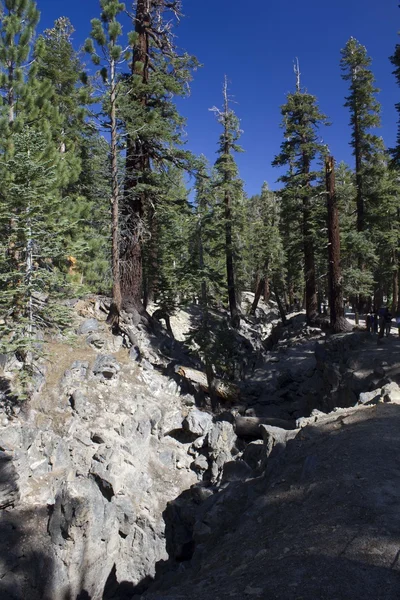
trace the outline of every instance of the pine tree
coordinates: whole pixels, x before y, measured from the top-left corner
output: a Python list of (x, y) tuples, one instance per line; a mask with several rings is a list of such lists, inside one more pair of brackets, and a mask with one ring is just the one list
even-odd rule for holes
[(279, 273), (279, 279), (283, 280), (284, 267), (283, 262), (284, 256), (279, 227), (280, 220), (278, 199), (276, 195), (269, 190), (267, 183), (263, 183), (261, 195), (253, 197), (249, 201), (248, 214), (250, 225), (247, 242), (249, 247), (254, 284), (255, 296), (250, 313), (255, 314), (261, 295), (268, 301), (270, 292), (270, 288)]
[(349, 324), (345, 318), (343, 298), (343, 291), (340, 256), (340, 236), (339, 215), (335, 181), (335, 163), (333, 157), (326, 157), (325, 165), (327, 198), (327, 209), (328, 243), (329, 271), (328, 275), (329, 281), (329, 293), (330, 321), (331, 329), (336, 333), (350, 330)]
[[(155, 274), (157, 266), (157, 204), (163, 191), (158, 189), (157, 172), (168, 165), (189, 169), (193, 167), (193, 156), (182, 148), (182, 136), (184, 122), (172, 100), (177, 96), (185, 96), (188, 92), (188, 83), (191, 78), (191, 72), (197, 65), (197, 60), (185, 53), (179, 54), (176, 48), (172, 28), (174, 20), (180, 17), (180, 2), (164, 0), (138, 0), (132, 17), (135, 33), (131, 40), (133, 54), (131, 73), (126, 82), (127, 96), (123, 116), (127, 131), (127, 142), (123, 208), (124, 220), (124, 231), (121, 258), (121, 280), (123, 300), (134, 310), (144, 311), (141, 303), (143, 288), (143, 244), (151, 239), (152, 249), (147, 255), (152, 263), (152, 268), (145, 271)], [(145, 281), (147, 301), (152, 299), (154, 288), (153, 281)]]
[(223, 91), (223, 98), (224, 102), (222, 111), (216, 107), (212, 109), (223, 129), (219, 142), (218, 158), (215, 164), (215, 169), (218, 177), (215, 187), (217, 193), (223, 197), (224, 210), (225, 244), (227, 286), (231, 323), (234, 328), (240, 328), (240, 305), (238, 301), (238, 291), (236, 285), (236, 277), (234, 259), (233, 220), (233, 213), (234, 207), (242, 193), (242, 183), (238, 176), (238, 170), (232, 152), (238, 152), (242, 150), (237, 143), (240, 137), (241, 133), (239, 120), (229, 105), (227, 81), (225, 76)]
[[(118, 143), (118, 117), (117, 113), (118, 89), (117, 66), (123, 53), (123, 48), (117, 43), (122, 33), (122, 27), (117, 18), (125, 9), (125, 5), (116, 0), (100, 0), (100, 5), (102, 10), (100, 19), (92, 19), (91, 39), (87, 40), (85, 48), (91, 55), (95, 65), (100, 66), (100, 74), (106, 87), (106, 94), (102, 99), (106, 111), (110, 132), (111, 139), (110, 146), (112, 191), (111, 195), (112, 215), (112, 252), (113, 298), (108, 321), (112, 325), (118, 323), (122, 303), (120, 273), (120, 231), (119, 216), (120, 182), (118, 163), (119, 150)], [(96, 53), (92, 40), (98, 45), (100, 51)]]
[(3, 116), (3, 131), (7, 123), (10, 128), (18, 117), (20, 100), (28, 94), (25, 76), (25, 70), (31, 50), (31, 44), (39, 18), (39, 12), (33, 0), (2, 0), (0, 4), (0, 64), (2, 72), (0, 78), (0, 89), (3, 107), (7, 109)]
[(85, 78), (81, 62), (72, 44), (73, 27), (67, 17), (61, 17), (55, 21), (53, 28), (45, 30), (35, 43), (36, 76), (39, 81), (50, 81), (52, 86), (51, 102), (57, 109), (60, 122), (52, 124), (52, 136), (63, 157), (66, 185), (70, 185), (78, 180), (81, 171), (80, 154), (80, 148), (83, 138), (87, 133), (87, 105), (90, 101), (88, 87), (81, 84)]
[(61, 262), (64, 256), (63, 233), (64, 224), (59, 217), (59, 198), (57, 194), (57, 169), (47, 137), (34, 130), (25, 127), (23, 133), (12, 133), (13, 156), (2, 160), (1, 169), (9, 174), (0, 202), (0, 228), (3, 233), (0, 244), (0, 310), (2, 317), (0, 328), (1, 352), (17, 352), (26, 364), (27, 368), (31, 367), (30, 353), (37, 354), (36, 341), (40, 330), (64, 331), (69, 328), (69, 319), (66, 308), (56, 301), (61, 295), (65, 296), (68, 287), (63, 273), (56, 266), (57, 262)]
[(383, 145), (379, 137), (370, 133), (370, 130), (380, 126), (380, 105), (376, 99), (376, 95), (379, 91), (375, 86), (375, 78), (370, 69), (371, 61), (367, 54), (367, 50), (355, 38), (350, 38), (345, 47), (341, 52), (341, 67), (344, 73), (342, 78), (349, 83), (349, 94), (346, 98), (345, 106), (350, 109), (351, 143), (355, 160), (356, 185), (357, 199), (357, 231), (364, 231), (366, 222), (366, 202), (368, 191), (365, 181), (366, 171), (371, 163), (374, 154), (378, 151), (382, 151)]
[[(314, 161), (325, 154), (327, 148), (321, 143), (318, 131), (320, 126), (327, 124), (327, 119), (320, 111), (317, 105), (316, 97), (301, 89), (298, 72), (298, 81), (296, 91), (288, 94), (287, 103), (281, 107), (283, 119), (284, 137), (285, 139), (281, 146), (281, 152), (273, 162), (274, 166), (287, 166), (289, 170), (286, 175), (280, 178), (286, 185), (288, 189), (295, 191), (296, 197), (301, 203), (302, 217), (302, 231), (307, 323), (313, 322), (317, 316), (318, 310), (314, 243), (315, 239), (313, 218), (316, 193), (313, 186), (319, 175), (319, 171), (313, 168)], [(281, 199), (285, 202), (285, 194)]]

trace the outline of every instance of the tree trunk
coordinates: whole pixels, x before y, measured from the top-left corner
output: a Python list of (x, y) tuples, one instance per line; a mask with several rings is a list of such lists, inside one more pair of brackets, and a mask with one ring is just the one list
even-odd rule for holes
[(395, 248), (393, 251), (393, 279), (392, 283), (393, 287), (392, 292), (392, 314), (396, 314), (397, 312), (399, 301), (399, 271), (397, 251)]
[(231, 323), (234, 328), (239, 328), (240, 324), (240, 313), (237, 305), (236, 294), (234, 269), (233, 254), (232, 231), (232, 219), (231, 200), (229, 192), (225, 191), (225, 227), (226, 249), (226, 261), (227, 275), (228, 295), (231, 318)]
[(250, 315), (255, 315), (258, 304), (263, 291), (265, 290), (265, 278), (260, 278), (262, 279), (259, 279), (258, 285), (256, 290), (254, 299), (250, 311)]
[(363, 188), (362, 165), (362, 161), (361, 144), (357, 106), (355, 104), (354, 115), (354, 147), (356, 167), (357, 208), (357, 231), (360, 232), (364, 230), (364, 211)]
[(266, 274), (265, 279), (264, 289), (263, 293), (264, 297), (264, 302), (267, 303), (269, 302), (270, 296), (270, 284), (268, 274)]
[(107, 322), (112, 325), (118, 325), (122, 301), (120, 280), (119, 233), (119, 190), (118, 167), (117, 127), (116, 108), (116, 81), (115, 60), (112, 59), (110, 66), (110, 81), (111, 91), (110, 96), (111, 110), (110, 114), (111, 118), (111, 160), (112, 182), (112, 196), (111, 200), (112, 208), (112, 266), (113, 288), (113, 295)]
[[(317, 308), (317, 290), (315, 270), (315, 259), (312, 220), (311, 195), (312, 190), (309, 183), (306, 187), (306, 194), (303, 198), (303, 238), (304, 260), (305, 288), (306, 320), (309, 325), (316, 319), (318, 313)], [(310, 161), (308, 156), (303, 151), (303, 173), (308, 177), (310, 169)]]
[(15, 107), (14, 76), (14, 64), (10, 62), (8, 69), (8, 81), (7, 100), (9, 111), (9, 115), (8, 120), (10, 125), (12, 125), (15, 119)]
[(338, 207), (335, 186), (335, 167), (334, 158), (331, 156), (326, 158), (325, 164), (327, 199), (327, 218), (328, 236), (329, 242), (328, 246), (329, 268), (329, 295), (330, 317), (330, 323), (332, 331), (336, 333), (347, 331), (351, 329), (350, 325), (345, 317), (343, 301), (343, 293), (340, 260), (340, 233)]
[(280, 297), (276, 280), (276, 275), (273, 279), (273, 289), (280, 314), (283, 326), (284, 324), (285, 326), (287, 322), (286, 315), (284, 308), (281, 301)]
[[(141, 307), (143, 270), (142, 241), (144, 226), (144, 217), (146, 202), (146, 194), (142, 191), (137, 193), (137, 187), (145, 178), (146, 172), (150, 172), (150, 161), (148, 149), (144, 141), (137, 136), (134, 140), (128, 135), (127, 139), (126, 162), (126, 170), (124, 190), (124, 201), (125, 233), (123, 241), (123, 248), (121, 254), (121, 287), (123, 302), (127, 302), (137, 308)], [(133, 76), (140, 76), (143, 84), (148, 83), (149, 69), (149, 37), (147, 28), (150, 21), (150, 0), (137, 0), (135, 19), (134, 18), (136, 38), (133, 53), (131, 72)], [(147, 106), (147, 98), (144, 94), (140, 100), (143, 106)]]

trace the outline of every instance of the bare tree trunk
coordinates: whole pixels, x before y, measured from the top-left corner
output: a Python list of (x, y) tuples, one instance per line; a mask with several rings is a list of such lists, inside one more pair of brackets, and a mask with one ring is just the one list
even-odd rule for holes
[(392, 287), (393, 285), (392, 294), (392, 313), (396, 315), (397, 311), (399, 302), (399, 271), (397, 251), (395, 248), (393, 251), (393, 276)]
[(265, 291), (265, 278), (260, 278), (259, 281), (255, 294), (255, 295), (250, 311), (250, 315), (255, 315), (261, 295), (262, 295), (263, 291)]
[(235, 282), (233, 256), (232, 229), (232, 219), (231, 200), (229, 192), (225, 192), (225, 227), (226, 249), (226, 261), (227, 275), (228, 295), (232, 327), (239, 328), (240, 324), (240, 313), (237, 306)]
[(345, 317), (343, 301), (343, 293), (340, 260), (340, 234), (338, 208), (335, 186), (335, 167), (334, 158), (331, 156), (326, 158), (325, 164), (326, 178), (327, 202), (327, 216), (328, 236), (329, 242), (328, 246), (329, 266), (329, 295), (330, 317), (330, 323), (332, 330), (336, 333), (348, 331), (352, 328)]
[(264, 300), (264, 302), (267, 303), (269, 302), (270, 296), (270, 283), (269, 278), (267, 273), (265, 276), (264, 292), (263, 290)]
[(111, 111), (111, 159), (112, 181), (112, 196), (111, 200), (112, 208), (112, 266), (113, 288), (113, 295), (107, 322), (112, 325), (118, 325), (122, 301), (120, 279), (119, 216), (119, 194), (118, 163), (117, 130), (116, 105), (116, 79), (115, 60), (112, 58), (110, 66), (110, 81), (111, 91), (110, 95)]
[[(315, 268), (315, 259), (312, 222), (311, 195), (312, 191), (310, 185), (307, 185), (307, 194), (303, 199), (303, 238), (304, 260), (305, 288), (306, 320), (308, 324), (312, 323), (316, 318), (318, 313), (317, 308), (317, 290)], [(307, 155), (303, 152), (303, 173), (308, 176), (310, 168), (310, 161)]]
[(276, 279), (276, 276), (274, 276), (273, 281), (273, 289), (280, 314), (283, 326), (284, 324), (285, 326), (287, 322), (286, 315), (284, 308), (281, 301), (279, 292)]

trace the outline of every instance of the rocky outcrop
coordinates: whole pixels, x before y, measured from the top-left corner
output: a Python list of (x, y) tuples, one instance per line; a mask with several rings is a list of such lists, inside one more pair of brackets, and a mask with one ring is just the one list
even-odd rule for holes
[(194, 527), (196, 542), (191, 562), (185, 569), (177, 569), (172, 576), (161, 578), (148, 593), (141, 596), (142, 600), (193, 600), (207, 600), (211, 598), (275, 598), (280, 600), (328, 598), (362, 600), (366, 597), (390, 600), (397, 600), (400, 594), (400, 571), (398, 538), (400, 509), (399, 495), (400, 485), (397, 455), (400, 451), (400, 408), (395, 404), (380, 403), (372, 406), (343, 409), (305, 427), (270, 464), (264, 477), (229, 484), (225, 489), (205, 500), (198, 510), (198, 518)]
[[(166, 505), (200, 479), (191, 465), (198, 455), (198, 450), (189, 454), (194, 439), (178, 439), (170, 433), (184, 430), (184, 421), (195, 422), (177, 384), (154, 369), (150, 371), (128, 358), (128, 350), (121, 356), (104, 354), (84, 344), (74, 349), (57, 344), (57, 361), (61, 365), (69, 361), (69, 367), (58, 373), (56, 363), (50, 373), (53, 383), (20, 411), (14, 406), (0, 426), (0, 533), (1, 572), (0, 577), (0, 597), (9, 600), (62, 600), (80, 598), (102, 599), (106, 587), (110, 598), (123, 586), (132, 592), (139, 582), (154, 575), (156, 564), (168, 558), (165, 542), (165, 523), (162, 515)], [(79, 330), (83, 337), (90, 331), (102, 331), (92, 321), (83, 323)], [(113, 345), (103, 330), (106, 348)], [(212, 429), (212, 416), (205, 413), (206, 420)], [(202, 413), (196, 409), (199, 422)]]

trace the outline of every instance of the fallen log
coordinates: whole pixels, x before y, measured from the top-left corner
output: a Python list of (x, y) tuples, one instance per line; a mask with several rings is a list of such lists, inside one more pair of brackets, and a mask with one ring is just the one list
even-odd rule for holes
[(289, 421), (276, 418), (268, 418), (246, 417), (238, 416), (235, 420), (235, 432), (238, 437), (249, 437), (257, 439), (263, 439), (263, 432), (260, 425), (267, 425), (286, 430), (291, 430), (295, 429), (295, 425)]
[[(240, 391), (239, 387), (232, 383), (216, 378), (214, 380), (214, 393), (220, 398), (226, 401), (235, 402), (239, 401)], [(182, 377), (194, 383), (199, 385), (204, 392), (209, 393), (208, 383), (206, 374), (200, 371), (184, 366), (179, 365), (175, 367), (175, 372)]]

